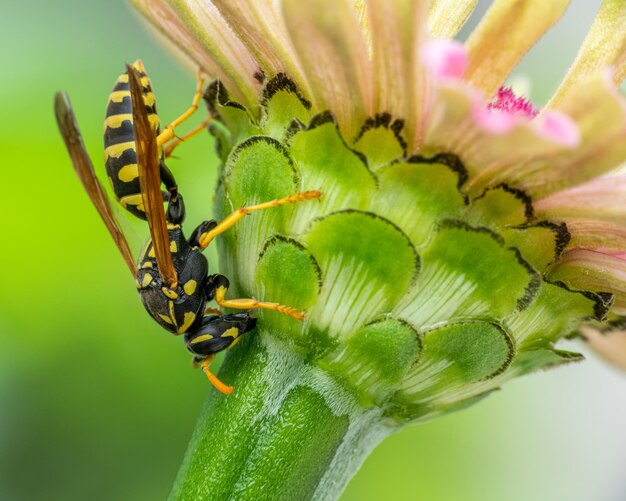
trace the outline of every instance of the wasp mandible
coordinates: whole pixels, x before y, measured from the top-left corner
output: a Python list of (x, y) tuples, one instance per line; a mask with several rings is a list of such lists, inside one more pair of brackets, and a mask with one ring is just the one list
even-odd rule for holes
[(182, 227), (185, 216), (185, 206), (173, 175), (165, 163), (165, 158), (180, 141), (205, 129), (206, 122), (181, 138), (175, 139), (175, 129), (196, 111), (203, 92), (203, 78), (200, 72), (192, 104), (185, 112), (161, 131), (154, 94), (142, 63), (136, 60), (118, 79), (109, 100), (105, 122), (105, 166), (116, 198), (122, 207), (148, 223), (150, 238), (139, 258), (135, 260), (88, 155), (68, 96), (60, 91), (55, 96), (55, 112), (57, 121), (75, 170), (79, 178), (116, 244), (134, 278), (143, 304), (152, 318), (170, 333), (183, 336), (186, 345), (213, 385), (222, 393), (229, 394), (234, 388), (223, 383), (209, 370), (216, 353), (235, 345), (242, 335), (254, 329), (256, 321), (247, 311), (224, 315), (206, 306), (208, 301), (215, 300), (220, 307), (247, 310), (263, 308), (277, 311), (301, 320), (303, 314), (288, 306), (248, 298), (226, 299), (229, 280), (221, 274), (208, 275), (208, 262), (202, 252), (212, 240), (252, 212), (321, 197), (320, 191), (307, 191), (256, 205), (240, 208), (218, 223), (214, 220), (203, 221), (186, 239)]

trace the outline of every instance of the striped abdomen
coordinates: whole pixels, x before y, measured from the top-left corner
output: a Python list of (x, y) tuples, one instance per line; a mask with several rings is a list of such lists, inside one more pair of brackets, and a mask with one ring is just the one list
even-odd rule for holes
[[(136, 216), (145, 220), (138, 175), (137, 158), (135, 147), (135, 137), (132, 116), (132, 106), (127, 73), (123, 73), (118, 79), (109, 98), (104, 127), (104, 144), (105, 166), (116, 197), (120, 204)], [(146, 108), (150, 122), (155, 129), (159, 132), (159, 119), (156, 113), (155, 97), (141, 61), (136, 61), (133, 65), (140, 74)]]

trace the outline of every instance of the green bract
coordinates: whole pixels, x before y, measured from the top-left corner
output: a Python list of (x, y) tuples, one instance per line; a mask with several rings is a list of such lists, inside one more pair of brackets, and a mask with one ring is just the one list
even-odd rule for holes
[(384, 415), (400, 420), (423, 419), (454, 409), (500, 386), (504, 381), (535, 369), (579, 359), (578, 355), (557, 351), (553, 342), (574, 333), (583, 319), (604, 318), (611, 296), (567, 289), (567, 285), (545, 279), (551, 263), (557, 260), (569, 237), (564, 225), (535, 218), (530, 197), (502, 183), (470, 199), (462, 190), (468, 174), (459, 158), (441, 151), (427, 157), (407, 156), (401, 122), (383, 114), (367, 121), (355, 138), (342, 137), (330, 112), (311, 116), (308, 102), (289, 79), (281, 74), (265, 84), (260, 110), (248, 110), (228, 99), (226, 91), (215, 82), (208, 93), (209, 105), (214, 117), (213, 129), (223, 163), (218, 190), (217, 217), (223, 217), (239, 206), (282, 197), (298, 191), (318, 189), (323, 193), (321, 201), (287, 206), (247, 218), (220, 242), (221, 270), (233, 279), (239, 293), (282, 303), (308, 311), (303, 323), (273, 312), (259, 313), (259, 338), (270, 338), (342, 383), (366, 407), (380, 407)]
[(221, 272), (231, 278), (233, 295), (278, 302), (307, 312), (303, 322), (272, 311), (258, 311), (258, 328), (229, 353), (220, 376), (237, 390), (230, 396), (212, 395), (200, 420), (171, 497), (185, 499), (192, 493), (213, 498), (270, 499), (335, 498), (372, 447), (403, 423), (427, 419), (471, 405), (516, 375), (581, 359), (580, 355), (554, 349), (556, 340), (576, 333), (581, 321), (605, 317), (613, 297), (608, 294), (571, 290), (563, 283), (546, 280), (551, 264), (558, 259), (570, 237), (564, 224), (536, 219), (531, 199), (523, 192), (501, 183), (472, 198), (464, 192), (468, 171), (456, 156), (440, 151), (427, 156), (407, 156), (401, 121), (384, 114), (368, 120), (354, 139), (342, 136), (330, 112), (311, 115), (308, 102), (288, 78), (281, 74), (265, 84), (259, 110), (249, 110), (229, 100), (225, 89), (216, 81), (205, 95), (213, 118), (211, 126), (222, 162), (214, 213), (220, 219), (237, 208), (308, 190), (322, 190), (322, 198), (252, 214), (218, 239)]

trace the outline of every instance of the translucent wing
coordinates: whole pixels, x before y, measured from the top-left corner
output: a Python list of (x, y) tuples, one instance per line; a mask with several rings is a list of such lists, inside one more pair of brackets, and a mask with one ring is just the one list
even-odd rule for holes
[(86, 151), (82, 137), (67, 94), (59, 91), (55, 96), (55, 115), (61, 133), (71, 158), (74, 169), (112, 237), (134, 278), (137, 272), (137, 268), (127, 241), (111, 209), (108, 198), (94, 171), (93, 165)]
[(150, 124), (145, 106), (140, 78), (134, 67), (127, 65), (132, 106), (139, 178), (143, 203), (149, 227), (158, 270), (161, 277), (167, 285), (172, 286), (177, 285), (177, 276), (170, 250), (170, 244), (161, 191), (161, 185), (157, 139), (157, 132)]

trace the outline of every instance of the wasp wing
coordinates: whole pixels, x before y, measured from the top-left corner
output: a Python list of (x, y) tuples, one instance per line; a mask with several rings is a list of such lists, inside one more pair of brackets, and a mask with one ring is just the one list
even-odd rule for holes
[(93, 165), (86, 151), (80, 131), (67, 94), (63, 92), (57, 92), (55, 96), (55, 113), (57, 122), (73, 164), (75, 170), (80, 180), (112, 237), (133, 276), (137, 275), (137, 267), (133, 258), (129, 245), (114, 216), (107, 196), (95, 173)]
[(143, 97), (143, 93), (139, 75), (134, 67), (127, 65), (131, 98), (139, 178), (144, 208), (149, 227), (159, 273), (164, 282), (170, 286), (177, 284), (177, 276), (170, 249), (169, 237), (162, 198), (157, 139), (157, 132), (151, 125), (147, 113)]

